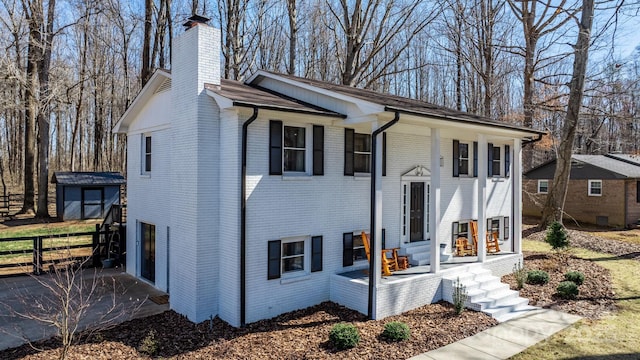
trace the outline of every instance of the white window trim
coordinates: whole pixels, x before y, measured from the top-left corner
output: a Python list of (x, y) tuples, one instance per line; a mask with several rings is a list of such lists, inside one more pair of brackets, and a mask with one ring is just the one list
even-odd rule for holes
[(458, 177), (473, 177), (473, 165), (474, 159), (473, 146), (473, 142), (463, 141), (459, 140), (458, 149), (459, 154), (461, 153), (460, 149), (463, 144), (467, 144), (468, 152), (467, 158), (464, 158), (460, 155), (459, 155), (458, 160), (459, 165), (463, 159), (467, 159), (467, 173), (465, 174), (461, 173), (458, 169)]
[[(354, 145), (354, 177), (369, 177), (371, 176), (371, 169), (369, 169), (370, 171), (368, 172), (357, 172), (355, 168), (355, 155), (357, 154), (364, 155), (368, 154), (370, 160), (372, 157), (372, 151), (366, 152), (360, 151), (356, 151), (355, 148), (355, 143)], [(373, 138), (371, 134), (365, 133), (359, 133), (354, 131), (354, 138), (355, 140), (355, 135), (369, 135), (369, 139), (372, 143)], [(370, 145), (370, 150), (372, 150), (372, 144), (371, 142)], [(372, 165), (375, 166), (375, 164)]]
[[(603, 188), (603, 181), (601, 180), (588, 180), (588, 196), (602, 196)], [(595, 183), (599, 183), (600, 185), (600, 193), (598, 194), (592, 193), (592, 184), (594, 184)]]
[[(281, 241), (281, 248), (280, 267), (281, 277), (284, 281), (284, 283), (292, 281), (287, 281), (287, 280), (300, 278), (305, 277), (310, 275), (311, 263), (311, 236), (306, 235), (302, 236), (289, 237), (280, 239)], [(288, 243), (299, 242), (304, 241), (303, 262), (303, 269), (298, 271), (291, 271), (285, 272), (283, 268), (283, 260), (286, 258), (284, 254), (284, 245)]]
[[(538, 180), (537, 189), (537, 193), (542, 194), (548, 194), (549, 184), (549, 180), (547, 179), (540, 179)], [(541, 184), (542, 182), (546, 182), (546, 188), (547, 190), (543, 192), (541, 189)]]
[[(312, 176), (313, 156), (313, 128), (312, 124), (307, 124), (287, 123), (283, 122), (282, 131), (282, 174), (283, 178), (294, 179), (305, 179)], [(285, 150), (284, 140), (285, 134), (285, 127), (297, 127), (305, 129), (305, 149), (304, 147), (305, 155), (305, 167), (304, 171), (285, 171), (285, 158), (284, 154)]]
[(153, 166), (153, 137), (151, 133), (141, 133), (141, 152), (140, 173), (141, 176), (148, 177), (151, 175), (153, 168), (152, 166), (150, 171), (146, 171), (146, 154), (147, 156), (146, 147), (146, 139), (147, 137), (151, 139), (151, 152), (149, 153), (151, 162)]

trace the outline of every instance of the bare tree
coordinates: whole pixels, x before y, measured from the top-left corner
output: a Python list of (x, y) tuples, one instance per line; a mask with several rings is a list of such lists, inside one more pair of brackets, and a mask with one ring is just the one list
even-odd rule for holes
[(584, 85), (586, 76), (592, 25), (594, 13), (594, 0), (583, 0), (581, 19), (578, 25), (579, 33), (575, 48), (573, 71), (570, 86), (570, 92), (565, 119), (562, 129), (562, 135), (557, 154), (556, 168), (553, 180), (553, 185), (549, 191), (542, 215), (541, 226), (545, 227), (554, 221), (562, 222), (563, 209), (568, 186), (571, 167), (571, 159), (578, 120), (582, 103)]

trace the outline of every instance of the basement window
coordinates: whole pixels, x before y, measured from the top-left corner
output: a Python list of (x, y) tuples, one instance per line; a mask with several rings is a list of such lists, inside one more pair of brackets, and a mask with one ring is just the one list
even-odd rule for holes
[(547, 180), (538, 180), (538, 188), (537, 192), (540, 194), (546, 194), (548, 193), (549, 181)]

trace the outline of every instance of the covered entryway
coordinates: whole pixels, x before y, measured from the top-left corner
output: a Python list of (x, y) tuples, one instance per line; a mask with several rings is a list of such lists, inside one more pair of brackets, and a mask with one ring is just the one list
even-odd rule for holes
[(417, 166), (402, 176), (401, 186), (402, 202), (401, 207), (402, 211), (401, 228), (401, 238), (403, 243), (411, 243), (423, 241), (429, 239), (429, 206), (430, 174), (429, 170), (423, 166)]

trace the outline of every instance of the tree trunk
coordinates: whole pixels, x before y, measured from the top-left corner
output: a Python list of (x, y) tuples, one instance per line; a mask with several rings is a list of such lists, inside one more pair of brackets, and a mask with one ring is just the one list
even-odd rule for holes
[(562, 218), (566, 194), (568, 188), (571, 166), (571, 158), (573, 150), (573, 146), (582, 100), (588, 60), (590, 40), (594, 11), (594, 0), (583, 0), (582, 12), (577, 43), (575, 47), (575, 53), (572, 78), (570, 84), (570, 90), (569, 99), (565, 121), (562, 128), (562, 139), (559, 146), (555, 173), (543, 211), (541, 222), (541, 226), (545, 227), (554, 221), (562, 222)]
[(142, 54), (142, 61), (141, 76), (142, 86), (144, 86), (149, 79), (151, 75), (151, 48), (152, 20), (153, 8), (154, 4), (152, 0), (145, 0), (145, 11), (144, 34)]
[(289, 41), (289, 59), (288, 74), (295, 75), (296, 65), (297, 38), (298, 27), (297, 24), (297, 17), (296, 0), (287, 0), (288, 12), (288, 16), (290, 32)]

